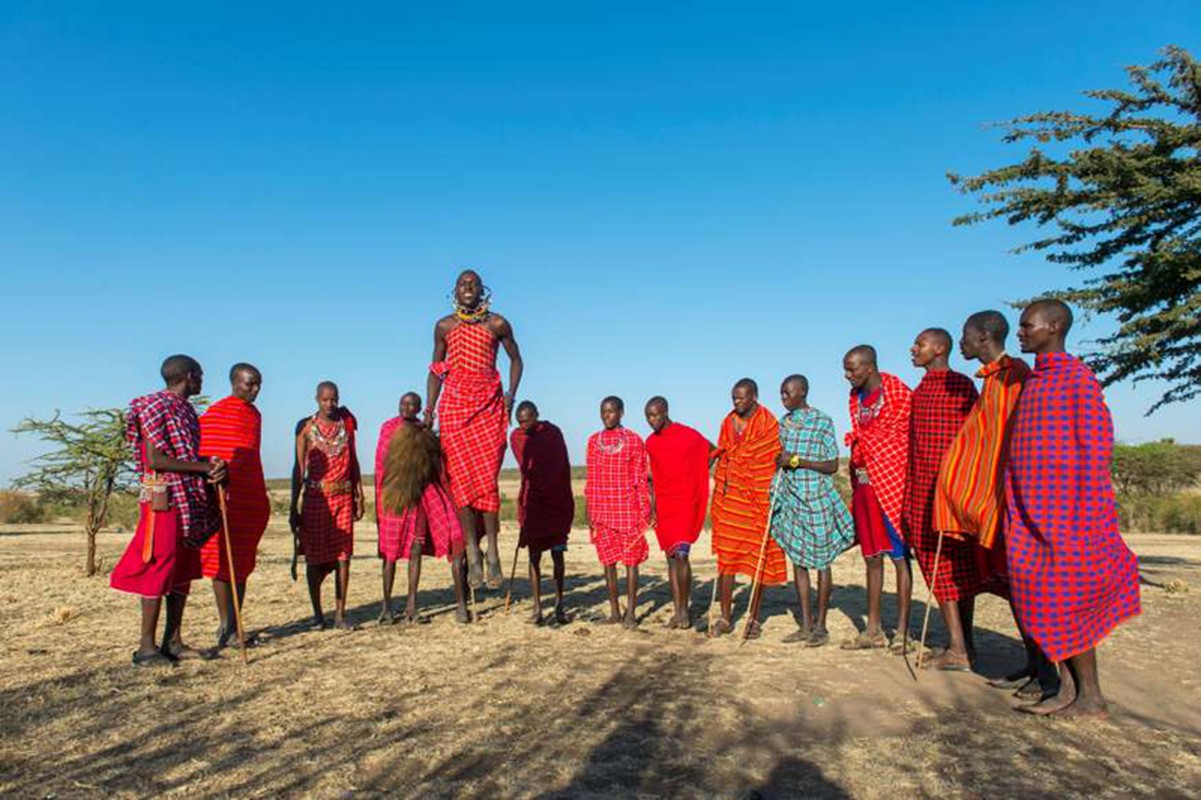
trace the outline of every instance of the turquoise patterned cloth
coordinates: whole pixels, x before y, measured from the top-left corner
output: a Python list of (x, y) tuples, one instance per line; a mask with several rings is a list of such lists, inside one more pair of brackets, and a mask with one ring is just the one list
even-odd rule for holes
[[(795, 565), (804, 568), (823, 569), (830, 566), (836, 558), (854, 543), (854, 528), (851, 515), (835, 488), (833, 476), (806, 469), (785, 469), (777, 470), (773, 489), (772, 536)], [(838, 453), (835, 428), (831, 418), (813, 407), (786, 412), (780, 419), (780, 436), (785, 453), (816, 462), (837, 459)]]

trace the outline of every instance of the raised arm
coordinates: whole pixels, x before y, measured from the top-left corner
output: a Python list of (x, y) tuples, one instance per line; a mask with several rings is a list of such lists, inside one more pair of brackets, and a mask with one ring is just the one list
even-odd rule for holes
[(444, 360), (447, 352), (446, 334), (448, 327), (448, 320), (444, 319), (436, 323), (434, 331), (434, 345), (430, 369), (427, 380), (426, 406), (423, 412), (423, 420), (427, 427), (431, 427), (442, 387), (442, 375), (433, 372), (432, 366)]
[(523, 374), (524, 365), (520, 350), (511, 325), (505, 318), (499, 315), (494, 315), (492, 319), (492, 330), (504, 348), (510, 360), (510, 365), (508, 389), (504, 397), (506, 412), (511, 424), (513, 406)]

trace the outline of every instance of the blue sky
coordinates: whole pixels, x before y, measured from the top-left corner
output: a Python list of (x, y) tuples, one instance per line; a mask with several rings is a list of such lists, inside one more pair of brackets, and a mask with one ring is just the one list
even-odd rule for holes
[[(314, 384), (330, 377), (369, 431), (392, 412), (402, 391), (424, 387), (435, 322), (458, 268), (476, 266), (495, 291), (495, 308), (513, 321), (528, 367), (521, 392), (564, 428), (577, 461), (604, 394), (625, 396), (633, 429), (645, 432), (641, 402), (657, 392), (672, 399), (673, 416), (715, 437), (734, 379), (755, 376), (774, 411), (779, 378), (798, 370), (811, 377), (813, 402), (847, 427), (840, 355), (860, 341), (877, 345), (883, 368), (917, 382), (906, 352), (917, 330), (934, 325), (957, 329), (965, 315), (1071, 281), (1064, 269), (1006, 252), (1034, 229), (951, 228), (950, 218), (975, 206), (948, 185), (946, 171), (973, 173), (1022, 156), (984, 125), (1037, 110), (1083, 106), (1080, 90), (1124, 85), (1123, 65), (1151, 62), (1166, 43), (1197, 49), (1201, 10), (1196, 2), (930, 3), (918, 8), (868, 2), (846, 6), (693, 4), (253, 4), (5, 4), (0, 13), (0, 286), (8, 302), (0, 320), (6, 389), (0, 424), (6, 431), (25, 416), (119, 404), (156, 386), (161, 357), (180, 350), (197, 356), (208, 370), (207, 393), (220, 396), (229, 364), (248, 359), (263, 368), (266, 471), (286, 471), (292, 422), (311, 409)], [(1158, 392), (1124, 385), (1108, 391), (1121, 440), (1199, 439), (1196, 403), (1142, 416)], [(39, 445), (3, 434), (0, 485), (20, 473)], [(1111, 328), (1103, 318), (1081, 325), (1077, 342)]]

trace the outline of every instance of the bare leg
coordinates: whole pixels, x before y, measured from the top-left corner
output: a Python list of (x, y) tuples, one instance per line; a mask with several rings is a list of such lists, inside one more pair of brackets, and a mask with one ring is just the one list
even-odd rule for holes
[(636, 614), (638, 587), (638, 569), (637, 565), (627, 565), (626, 570), (627, 602), (627, 608), (624, 617), (623, 624), (626, 629), (635, 629), (638, 624)]
[(1074, 702), (1058, 711), (1052, 713), (1055, 717), (1066, 718), (1108, 718), (1108, 706), (1100, 689), (1095, 647), (1068, 659), (1067, 664), (1075, 687)]
[(335, 573), (335, 626), (342, 629), (348, 629), (352, 627), (346, 618), (345, 612), (346, 608), (346, 600), (348, 592), (350, 565), (350, 559), (337, 562)]
[(422, 544), (420, 540), (415, 540), (409, 553), (407, 598), (406, 611), (406, 620), (411, 621), (417, 620), (417, 600), (422, 564)]
[(162, 602), (161, 598), (142, 598), (140, 602), (141, 612), (141, 624), (138, 654), (145, 657), (152, 656), (157, 650), (155, 639)]
[(541, 551), (535, 551), (531, 548), (529, 554), (529, 578), (533, 608), (532, 613), (528, 621), (536, 625), (543, 623), (543, 617), (541, 603)]
[(182, 640), (182, 619), (188, 598), (187, 594), (176, 592), (167, 595), (167, 612), (166, 629), (163, 636), (162, 650), (169, 650), (170, 655), (178, 659), (191, 659), (207, 657), (204, 653), (185, 645)]
[(976, 651), (974, 639), (974, 623), (975, 595), (959, 600), (960, 617), (966, 651), (969, 658), (973, 663), (976, 659)]
[(499, 516), (497, 512), (483, 512), (483, 519), (487, 541), (487, 584), (489, 588), (498, 589), (503, 585), (504, 576), (498, 540), (499, 528)]
[(896, 570), (897, 584), (898, 617), (896, 632), (896, 637), (902, 643), (906, 642), (908, 638), (909, 621), (912, 595), (912, 575), (908, 559), (896, 559), (894, 565)]
[(948, 631), (949, 639), (949, 644), (947, 652), (960, 661), (965, 661), (969, 658), (965, 639), (960, 603), (956, 601), (945, 601), (939, 603), (939, 608)]
[(794, 565), (795, 587), (799, 604), (802, 630), (806, 633), (810, 632), (813, 626), (813, 620), (810, 593), (810, 583), (808, 569)]
[(732, 622), (732, 596), (735, 579), (735, 574), (721, 574), (719, 581), (719, 601), (722, 619), (728, 624)]
[(478, 589), (483, 586), (482, 552), (479, 545), (474, 508), (466, 507), (457, 510), (457, 514), (465, 537), (468, 578), (468, 582), (471, 588)]
[(1058, 665), (1060, 680), (1059, 692), (1055, 695), (1044, 699), (1032, 705), (1017, 707), (1019, 711), (1042, 716), (1054, 714), (1070, 706), (1075, 702), (1077, 693), (1077, 686), (1075, 678), (1069, 666), (1071, 659), (1062, 663)]
[(453, 555), (450, 561), (450, 566), (455, 592), (457, 608), (456, 613), (456, 620), (461, 623), (471, 623), (471, 618), (467, 606), (466, 574), (467, 572), (466, 557), (465, 553), (461, 552)]
[(555, 621), (560, 624), (566, 624), (568, 620), (564, 606), (565, 574), (565, 560), (564, 553), (560, 550), (552, 550), (551, 554), (553, 566), (553, 575), (555, 586)]
[(604, 566), (605, 576), (610, 606), (610, 615), (606, 622), (609, 623), (616, 623), (621, 622), (622, 616), (619, 601), (617, 579), (616, 564)]
[(383, 560), (382, 565), (382, 605), (379, 620), (381, 624), (390, 623), (394, 621), (391, 602), (396, 569), (396, 561)]
[(329, 570), (325, 565), (306, 564), (306, 581), (308, 586), (313, 614), (313, 626), (319, 629), (324, 628), (324, 620), (321, 597), (321, 587), (324, 579)]
[(223, 647), (228, 641), (230, 637), (236, 630), (236, 625), (233, 615), (233, 593), (231, 583), (214, 578), (212, 582), (212, 586), (219, 619), (219, 626), (217, 636), (218, 647)]
[(883, 556), (874, 556), (865, 559), (867, 568), (868, 615), (865, 633), (873, 637), (878, 636), (882, 631), (881, 608), (884, 575), (883, 564)]
[(817, 631), (821, 633), (827, 633), (827, 615), (830, 604), (832, 591), (832, 569), (828, 567), (818, 571), (818, 601), (815, 625)]
[(682, 605), (681, 628), (691, 628), (690, 604), (693, 585), (693, 579), (691, 565), (689, 556), (685, 554), (678, 557), (678, 571)]
[(665, 628), (674, 629), (678, 627), (678, 621), (680, 614), (680, 606), (681, 600), (677, 566), (675, 560), (669, 555), (666, 560), (669, 581), (669, 585), (673, 606), (673, 613), (670, 619), (665, 624)]

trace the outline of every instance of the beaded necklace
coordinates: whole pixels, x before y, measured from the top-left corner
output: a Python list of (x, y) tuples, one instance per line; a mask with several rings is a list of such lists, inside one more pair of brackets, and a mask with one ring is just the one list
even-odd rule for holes
[(491, 316), (490, 305), (492, 297), (491, 290), (487, 287), (483, 287), (481, 296), (474, 308), (467, 308), (459, 302), (456, 295), (452, 293), (450, 297), (454, 315), (461, 323), (476, 324), (486, 320)]
[(618, 428), (613, 431), (619, 435), (619, 440), (616, 445), (608, 444), (604, 443), (604, 435), (610, 431), (602, 431), (600, 436), (597, 439), (597, 446), (600, 451), (607, 455), (614, 455), (621, 452), (624, 448), (625, 442), (625, 437), (619, 433), (622, 429)]
[(309, 435), (312, 442), (315, 447), (330, 456), (335, 457), (342, 453), (348, 443), (348, 434), (346, 426), (343, 420), (334, 421), (335, 428), (334, 433), (327, 435), (320, 430), (319, 414), (315, 414), (312, 420), (312, 424), (309, 429)]

